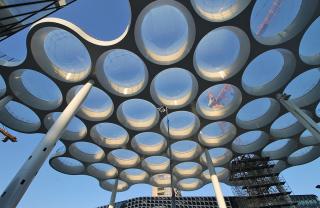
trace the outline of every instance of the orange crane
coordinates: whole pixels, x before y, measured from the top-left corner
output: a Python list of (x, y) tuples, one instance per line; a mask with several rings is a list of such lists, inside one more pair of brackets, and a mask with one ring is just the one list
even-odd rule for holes
[(4, 128), (0, 128), (0, 133), (4, 135), (5, 136), (2, 140), (3, 142), (7, 142), (9, 140), (12, 142), (17, 142), (17, 138), (11, 134), (3, 127)]
[(277, 13), (279, 9), (282, 2), (282, 0), (273, 0), (273, 2), (267, 14), (260, 25), (259, 24), (258, 29), (256, 33), (258, 35), (262, 34), (268, 26), (271, 20), (275, 13)]
[(210, 108), (217, 107), (223, 107), (222, 103), (221, 105), (221, 101), (224, 97), (225, 98), (227, 92), (230, 91), (231, 87), (231, 85), (227, 84), (226, 83), (220, 91), (218, 95), (216, 96), (211, 92), (209, 90), (208, 95), (208, 105)]
[[(208, 105), (210, 108), (219, 107), (223, 107), (223, 104), (221, 104), (221, 100), (225, 98), (228, 91), (229, 93), (232, 90), (231, 85), (227, 84), (225, 84), (217, 96), (213, 96), (215, 95), (213, 93), (209, 91), (208, 94)], [(228, 131), (227, 126), (225, 122), (218, 122), (219, 128), (221, 129), (222, 133), (224, 133)]]

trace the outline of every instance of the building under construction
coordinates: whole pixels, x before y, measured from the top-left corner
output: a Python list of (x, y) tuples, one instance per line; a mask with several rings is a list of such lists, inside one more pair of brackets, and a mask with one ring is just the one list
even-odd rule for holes
[(295, 208), (296, 203), (290, 197), (291, 192), (284, 179), (279, 176), (279, 172), (274, 169), (275, 165), (267, 158), (262, 158), (257, 156), (253, 154), (244, 154), (234, 159), (230, 164), (230, 170), (231, 172), (230, 177), (230, 181), (235, 186), (232, 186), (235, 195), (240, 197), (239, 200), (240, 207), (247, 208), (288, 207)]

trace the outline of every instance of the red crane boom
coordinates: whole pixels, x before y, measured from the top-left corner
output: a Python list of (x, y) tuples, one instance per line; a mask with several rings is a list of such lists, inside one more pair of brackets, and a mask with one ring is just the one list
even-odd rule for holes
[(265, 31), (265, 30), (268, 26), (271, 20), (274, 15), (279, 9), (282, 2), (282, 0), (273, 0), (273, 2), (267, 14), (260, 25), (258, 26), (258, 30), (256, 34), (259, 35)]
[(5, 142), (7, 142), (9, 140), (13, 142), (17, 142), (17, 138), (16, 137), (12, 135), (7, 131), (3, 128), (0, 128), (0, 133), (4, 135), (5, 136), (2, 141)]
[(213, 107), (221, 105), (219, 106), (223, 105), (220, 103), (223, 98), (225, 98), (227, 92), (231, 89), (231, 85), (227, 84), (225, 84), (217, 96), (213, 96), (215, 95), (211, 92), (208, 93), (208, 106), (212, 108)]

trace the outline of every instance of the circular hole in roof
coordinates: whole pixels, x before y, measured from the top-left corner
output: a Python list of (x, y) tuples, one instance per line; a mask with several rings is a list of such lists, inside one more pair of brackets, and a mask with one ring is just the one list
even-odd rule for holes
[(236, 118), (236, 122), (238, 126), (242, 128), (251, 130), (252, 129), (260, 128), (270, 123), (276, 118), (280, 111), (280, 106), (278, 102), (274, 99), (272, 98), (260, 98), (249, 102), (242, 107), (238, 112)]
[(319, 65), (320, 63), (320, 41), (318, 37), (320, 36), (320, 17), (318, 17), (310, 26), (303, 36), (303, 37), (300, 43), (299, 50), (299, 54), (302, 61), (308, 64), (313, 65)]
[[(158, 105), (162, 105), (166, 106), (171, 109), (176, 109), (184, 107), (189, 104), (193, 101), (197, 94), (198, 88), (198, 84), (196, 79), (193, 74), (186, 70), (181, 68), (169, 68), (157, 74), (153, 80), (150, 89), (150, 93), (153, 99)], [(179, 77), (179, 79), (176, 78)]]
[(240, 71), (246, 62), (249, 56), (250, 48), (250, 42), (247, 36), (241, 29), (231, 26), (224, 26), (213, 30), (203, 37), (196, 48), (193, 61), (194, 63), (194, 67), (199, 76), (206, 80), (211, 81), (220, 81), (225, 80), (231, 77)]
[(191, 0), (192, 5), (197, 14), (204, 19), (213, 22), (223, 22), (231, 19), (235, 17), (239, 14), (248, 6), (251, 1), (252, 0), (233, 0), (229, 1), (223, 0), (218, 0), (214, 1), (210, 0)]
[[(320, 144), (320, 142), (318, 138), (312, 134), (311, 133), (310, 131), (306, 129), (300, 136), (299, 141), (304, 145), (316, 145)], [(320, 127), (320, 123), (317, 124), (319, 130)]]
[[(26, 44), (17, 44), (17, 41), (14, 40), (19, 40), (19, 42), (26, 42), (26, 33), (20, 33), (20, 34), (11, 39), (11, 41), (3, 42), (3, 44), (1, 44), (0, 59), (0, 66), (9, 67), (15, 67), (21, 64), (26, 58), (27, 53)], [(16, 18), (9, 18), (8, 20), (12, 22), (12, 20), (17, 22)], [(6, 23), (2, 20), (2, 24)], [(12, 15), (10, 13), (8, 17)], [(6, 11), (4, 9), (2, 12)], [(14, 50), (11, 49), (15, 48), (14, 49)]]
[(162, 174), (157, 174), (152, 176), (150, 179), (150, 184), (156, 187), (167, 187), (171, 185), (171, 175), (166, 173), (160, 173)]
[(14, 94), (21, 100), (28, 105), (41, 110), (51, 110), (55, 109), (61, 105), (63, 98), (61, 92), (59, 88), (51, 79), (44, 75), (36, 71), (31, 70), (27, 69), (21, 69), (13, 72), (10, 76), (10, 85)]
[[(183, 139), (188, 138), (194, 135), (198, 130), (200, 126), (200, 121), (198, 117), (194, 114), (190, 112), (186, 111), (177, 111), (169, 114), (163, 118), (160, 124), (160, 127), (162, 134), (173, 139)], [(169, 130), (168, 127), (168, 121), (169, 123)]]
[[(230, 171), (228, 169), (221, 167), (214, 167), (214, 169), (218, 178), (220, 182), (223, 182), (229, 180)], [(211, 182), (211, 177), (208, 169), (204, 171), (201, 174), (201, 178), (206, 182)]]
[(118, 173), (118, 171), (116, 168), (109, 164), (103, 163), (93, 163), (88, 166), (87, 169), (88, 174), (100, 180), (102, 180), (116, 177)]
[(81, 161), (90, 163), (97, 162), (101, 161), (105, 156), (105, 154), (103, 150), (98, 146), (92, 143), (86, 142), (73, 142), (69, 147), (69, 151), (72, 156)]
[(139, 131), (146, 130), (151, 128), (155, 125), (156, 125), (159, 119), (159, 113), (155, 106), (151, 103), (148, 101), (141, 99), (131, 99), (125, 101), (118, 107), (117, 111), (117, 115), (119, 122), (129, 129)]
[(167, 142), (165, 138), (160, 134), (152, 132), (144, 132), (134, 136), (131, 141), (132, 147), (133, 147), (135, 151), (139, 152), (140, 154), (149, 155), (154, 155), (159, 154), (164, 151), (167, 145)]
[[(229, 162), (232, 159), (233, 155), (232, 151), (228, 150), (230, 149), (219, 147), (221, 148), (216, 148), (208, 149), (209, 154), (212, 160), (212, 162), (215, 167), (218, 166), (222, 166)], [(202, 153), (200, 158), (200, 162), (204, 165), (208, 164), (207, 163), (206, 156), (205, 158), (205, 153)]]
[(55, 152), (52, 156), (51, 158), (58, 157), (56, 156), (61, 156), (65, 154), (67, 150), (65, 145), (64, 144), (61, 140), (59, 140), (56, 145), (53, 151), (51, 152), (54, 152), (55, 150)]
[(227, 117), (236, 111), (240, 105), (242, 101), (242, 96), (240, 90), (236, 87), (230, 84), (219, 84), (211, 87), (204, 91), (199, 97), (197, 101), (196, 108), (197, 112), (205, 119), (216, 120), (222, 119)]
[[(94, 87), (92, 87), (92, 88), (84, 101), (80, 107), (78, 112), (77, 113), (78, 116), (84, 119), (92, 121), (100, 121), (105, 120), (110, 117), (113, 112), (114, 108), (114, 106), (112, 101), (110, 97), (102, 90), (98, 88)], [(67, 102), (70, 103), (72, 99), (73, 99), (83, 86), (84, 85), (79, 85), (72, 87), (68, 92), (66, 98)]]
[(186, 161), (191, 160), (197, 157), (201, 153), (202, 149), (200, 145), (196, 142), (189, 140), (183, 140), (174, 143), (170, 146), (170, 150), (172, 154), (172, 158), (175, 160), (180, 161)]
[(207, 125), (201, 129), (198, 136), (199, 142), (203, 145), (210, 147), (216, 147), (224, 145), (228, 143), (232, 140), (233, 140), (236, 135), (237, 130), (236, 128), (232, 123), (224, 121), (217, 121), (219, 122), (214, 122)]
[(190, 13), (184, 6), (176, 1), (170, 0), (159, 0), (151, 3), (142, 10), (136, 22), (135, 29), (135, 38), (138, 48), (143, 55), (150, 61), (157, 64), (166, 65), (172, 64), (177, 62), (184, 58), (192, 47), (195, 37), (195, 26), (192, 15)]
[(265, 146), (269, 141), (269, 135), (266, 133), (262, 131), (250, 131), (240, 135), (236, 138), (235, 139), (232, 144), (232, 150), (233, 150), (238, 153), (244, 154), (245, 153), (251, 153), (259, 150)]
[(79, 161), (75, 159), (67, 157), (57, 157), (50, 160), (50, 164), (53, 168), (59, 172), (66, 174), (73, 175), (82, 174), (85, 169), (84, 165)]
[(1, 109), (0, 114), (0, 122), (12, 129), (22, 132), (29, 133), (36, 131), (40, 128), (41, 124), (41, 122), (39, 118), (36, 113), (26, 106), (20, 103), (13, 101), (11, 101), (6, 104), (4, 108)]
[[(87, 132), (87, 128), (83, 122), (78, 118), (75, 115), (70, 121), (64, 131), (61, 137), (64, 140), (75, 141), (83, 139), (86, 136)], [(49, 130), (51, 126), (55, 123), (61, 114), (61, 112), (53, 112), (46, 115), (46, 117), (44, 119), (44, 126)]]
[(184, 179), (183, 179), (179, 181), (178, 180), (177, 186), (180, 190), (187, 191), (191, 191), (196, 190), (202, 187), (203, 185), (203, 183), (201, 179), (195, 178), (188, 178)]
[(110, 123), (100, 123), (98, 124), (97, 124), (91, 128), (90, 135), (93, 141), (100, 146), (106, 147), (109, 148), (119, 148), (124, 146), (128, 143), (129, 139), (129, 135), (127, 131), (122, 127), (116, 124)]
[(320, 147), (318, 146), (307, 146), (309, 147), (304, 147), (297, 150), (288, 156), (288, 163), (291, 165), (300, 165), (308, 163), (316, 159), (320, 156)]
[(107, 157), (108, 161), (113, 165), (120, 168), (130, 168), (136, 166), (140, 161), (138, 154), (130, 150), (124, 149), (118, 149), (110, 151)]
[(2, 97), (6, 92), (6, 84), (2, 76), (0, 74), (0, 97)]
[(126, 182), (122, 180), (116, 179), (108, 179), (100, 182), (100, 186), (104, 189), (111, 192), (113, 191), (116, 183), (116, 180), (118, 180), (117, 192), (121, 192), (125, 191), (129, 189), (129, 184)]
[(130, 184), (134, 184), (147, 182), (147, 180), (149, 177), (148, 173), (143, 170), (136, 168), (129, 168), (131, 169), (126, 169), (121, 172), (119, 177)]
[(55, 27), (47, 27), (37, 30), (36, 33), (32, 36), (31, 43), (31, 50), (34, 57), (36, 61), (40, 66), (43, 70), (51, 76), (59, 80), (66, 82), (72, 82), (72, 83), (84, 80), (90, 73), (91, 69), (91, 60), (90, 55), (88, 51), (82, 42), (75, 36), (69, 32)]
[(178, 178), (182, 178), (197, 177), (202, 171), (202, 166), (199, 164), (195, 162), (183, 162), (174, 166), (173, 171), (173, 172)]
[(286, 87), (284, 91), (285, 94), (290, 95), (290, 100), (300, 107), (306, 106), (311, 104), (319, 100), (320, 98), (320, 68), (315, 68), (304, 72), (299, 75), (292, 80)]
[(145, 170), (151, 173), (162, 173), (168, 171), (170, 166), (170, 161), (167, 157), (161, 156), (151, 156), (146, 158), (142, 161), (141, 165)]
[(135, 95), (141, 92), (146, 86), (148, 82), (148, 71), (143, 61), (135, 54), (129, 51), (121, 49), (114, 49), (104, 53), (98, 60), (96, 74), (96, 76), (102, 86), (107, 90), (115, 95), (127, 97)]
[(320, 101), (316, 107), (315, 112), (315, 113), (318, 118), (320, 118)]
[(296, 149), (297, 145), (296, 141), (291, 139), (282, 139), (273, 142), (267, 145), (262, 151), (262, 157), (267, 157), (272, 160), (276, 159), (280, 159), (286, 157)]
[(255, 39), (259, 42), (266, 45), (274, 45), (279, 44), (285, 42), (293, 37), (301, 31), (306, 25), (313, 15), (313, 14), (317, 7), (317, 1), (307, 1), (299, 0), (295, 1), (287, 0), (276, 0), (272, 1), (266, 0), (258, 0), (255, 4), (251, 14), (250, 25), (251, 31)]
[(295, 116), (294, 116), (289, 112), (285, 114), (276, 119), (272, 124), (270, 128), (270, 131), (271, 135), (277, 138), (282, 138), (291, 137), (303, 131), (304, 129), (303, 125), (297, 120)]
[(292, 76), (295, 69), (296, 61), (294, 56), (289, 50), (283, 49), (273, 49), (263, 53), (258, 56), (248, 65), (243, 74), (242, 79), (242, 86), (244, 90), (248, 93), (256, 96), (260, 96), (272, 93), (278, 90), (288, 82)]

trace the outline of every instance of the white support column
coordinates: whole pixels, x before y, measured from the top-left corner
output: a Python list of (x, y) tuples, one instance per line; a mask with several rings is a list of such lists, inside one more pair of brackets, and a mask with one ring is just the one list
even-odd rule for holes
[(320, 141), (320, 128), (312, 118), (311, 118), (294, 103), (291, 100), (287, 99), (291, 96), (283, 94), (279, 94), (278, 96), (277, 94), (277, 98), (284, 107), (295, 116), (300, 123), (307, 129), (308, 129), (313, 136), (319, 141)]
[(114, 208), (115, 204), (116, 197), (117, 193), (118, 183), (119, 182), (118, 179), (116, 179), (112, 192), (109, 205), (108, 208)]
[(0, 100), (0, 112), (4, 106), (13, 99), (12, 96), (9, 95), (5, 97)]
[(225, 201), (221, 188), (219, 181), (217, 176), (212, 162), (211, 157), (208, 151), (209, 150), (205, 148), (205, 155), (207, 163), (208, 168), (209, 170), (210, 176), (215, 193), (217, 202), (219, 207), (220, 208), (226, 208), (226, 204)]
[(0, 197), (0, 202), (1, 208), (12, 208), (16, 207), (39, 170), (45, 161), (57, 142), (60, 138), (64, 131), (66, 127), (70, 121), (76, 113), (83, 102), (89, 93), (91, 88), (94, 82), (90, 81), (84, 85), (61, 114), (56, 121), (48, 131), (47, 133), (39, 143), (31, 155), (23, 165), (10, 183)]
[(59, 0), (57, 3), (60, 7), (65, 6), (67, 4), (66, 0)]

